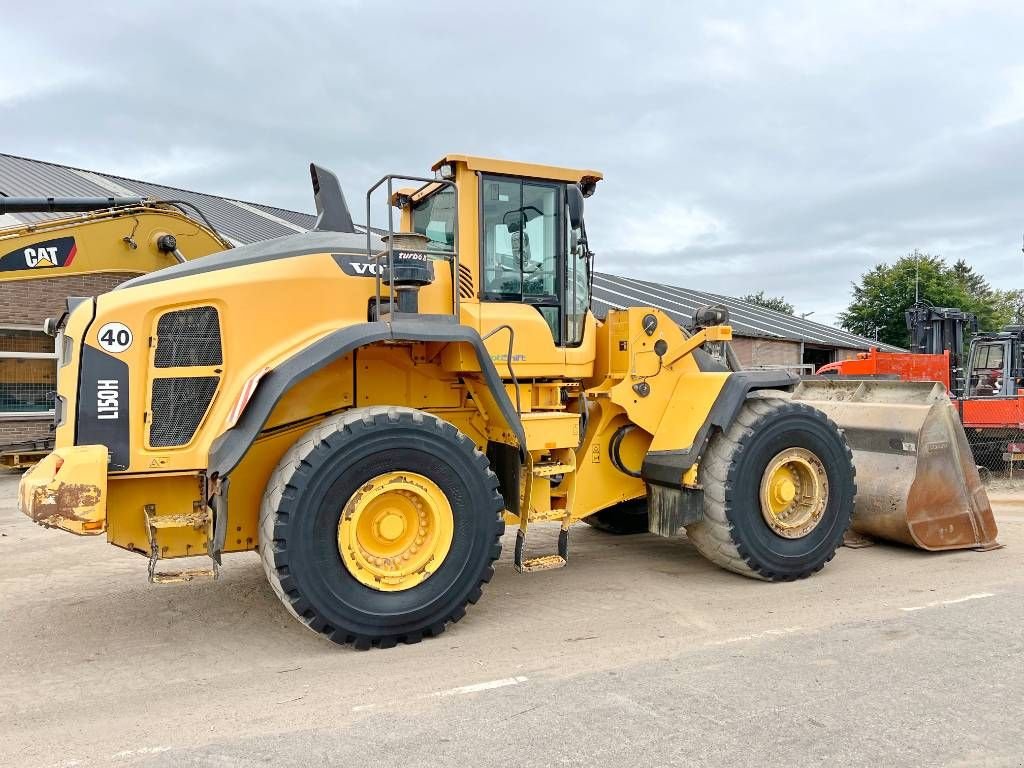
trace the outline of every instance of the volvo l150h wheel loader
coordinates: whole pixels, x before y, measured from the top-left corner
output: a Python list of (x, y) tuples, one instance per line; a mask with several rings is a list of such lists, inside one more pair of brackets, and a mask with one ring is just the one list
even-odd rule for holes
[[(572, 523), (590, 519), (602, 530), (688, 537), (705, 557), (733, 572), (770, 581), (808, 577), (830, 561), (849, 527), (926, 548), (993, 546), (996, 526), (960, 427), (941, 387), (885, 382), (799, 382), (784, 373), (731, 370), (722, 351), (732, 332), (719, 312), (702, 313), (689, 333), (654, 308), (622, 307), (599, 322), (590, 311), (591, 256), (582, 208), (602, 176), (598, 172), (449, 155), (425, 178), (385, 176), (366, 196), (366, 220), (376, 199), (388, 210), (387, 235), (357, 234), (335, 177), (311, 167), (319, 215), (315, 231), (250, 245), (135, 279), (106, 295), (75, 303), (62, 329), (57, 449), (22, 479), (19, 506), (34, 521), (80, 534), (106, 533), (109, 542), (149, 557), (152, 580), (189, 579), (196, 573), (164, 573), (161, 560), (259, 549), (269, 581), (287, 609), (309, 628), (340, 643), (366, 647), (417, 641), (460, 619), (491, 577), (506, 524), (517, 527), (514, 567), (523, 573), (566, 564)], [(557, 553), (536, 553), (527, 533), (538, 520), (561, 523)]]

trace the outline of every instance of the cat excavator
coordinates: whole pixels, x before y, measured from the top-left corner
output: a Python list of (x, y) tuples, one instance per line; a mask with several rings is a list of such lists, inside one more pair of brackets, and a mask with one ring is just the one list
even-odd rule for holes
[(6, 336), (0, 349), (0, 399), (6, 427), (0, 447), (0, 463), (17, 469), (30, 465), (54, 446), (49, 424), (39, 419), (39, 414), (51, 410), (55, 378), (52, 342), (31, 330), (63, 305), (67, 297), (106, 292), (126, 279), (232, 247), (193, 207), (188, 215), (178, 207), (190, 205), (182, 201), (160, 202), (141, 197), (0, 197), (0, 222), (13, 221), (11, 226), (0, 225), (0, 321)]
[[(926, 549), (995, 547), (996, 523), (955, 413), (942, 386), (896, 382), (801, 381), (785, 372), (737, 370), (722, 351), (732, 337), (726, 314), (711, 307), (686, 331), (656, 308), (626, 306), (599, 320), (590, 309), (593, 258), (583, 207), (602, 179), (600, 172), (448, 154), (424, 176), (385, 175), (366, 193), (365, 221), (387, 220), (384, 230), (357, 232), (337, 179), (320, 166), (310, 166), (318, 217), (314, 230), (242, 247), (138, 277), (95, 299), (72, 299), (56, 329), (61, 351), (55, 450), (21, 479), (18, 507), (36, 523), (82, 535), (105, 535), (110, 543), (146, 556), (154, 583), (217, 576), (225, 553), (257, 550), (273, 591), (298, 622), (332, 641), (361, 648), (394, 646), (439, 634), (479, 599), (501, 551), (506, 524), (516, 528), (512, 567), (524, 575), (567, 565), (573, 524), (584, 520), (599, 530), (686, 538), (711, 562), (746, 577), (781, 582), (811, 576), (833, 558), (848, 529)], [(558, 526), (557, 551), (540, 551), (532, 532), (542, 523)], [(197, 555), (211, 559), (202, 569), (165, 570), (165, 562)]]

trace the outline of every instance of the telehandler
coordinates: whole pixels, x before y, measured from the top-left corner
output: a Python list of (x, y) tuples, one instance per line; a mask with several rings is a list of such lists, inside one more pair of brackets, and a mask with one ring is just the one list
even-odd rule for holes
[[(338, 643), (386, 647), (435, 635), (462, 616), (492, 576), (506, 522), (517, 527), (513, 567), (525, 573), (566, 565), (571, 524), (582, 519), (602, 530), (688, 537), (706, 558), (739, 574), (772, 581), (807, 577), (830, 561), (852, 521), (864, 533), (935, 549), (994, 546), (996, 530), (990, 506), (944, 389), (926, 383), (798, 381), (783, 372), (731, 370), (724, 350), (732, 334), (723, 312), (708, 309), (687, 332), (655, 308), (615, 309), (600, 323), (590, 311), (591, 257), (583, 205), (603, 176), (596, 172), (449, 154), (433, 165), (434, 177), (385, 176), (366, 194), (366, 222), (376, 201), (387, 207), (386, 233), (357, 234), (336, 177), (318, 166), (310, 166), (318, 215), (315, 230), (239, 248), (134, 279), (98, 299), (72, 300), (62, 321), (56, 449), (21, 480), (19, 508), (37, 522), (83, 535), (105, 532), (110, 543), (148, 556), (152, 581), (215, 575), (223, 553), (258, 549), (272, 589), (302, 624)], [(541, 520), (561, 523), (557, 553), (537, 554), (528, 543), (529, 527)], [(209, 554), (213, 567), (175, 573), (157, 570), (160, 560)]]

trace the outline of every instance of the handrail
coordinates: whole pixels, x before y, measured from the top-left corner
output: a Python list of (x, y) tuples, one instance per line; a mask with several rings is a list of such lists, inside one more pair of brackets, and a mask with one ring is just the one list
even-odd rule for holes
[[(456, 319), (460, 317), (459, 272), (459, 252), (458, 189), (454, 181), (444, 179), (392, 174), (386, 174), (366, 192), (366, 246), (367, 260), (375, 262), (376, 298), (376, 310), (379, 317), (382, 295), (382, 285), (384, 272), (381, 268), (380, 259), (381, 253), (373, 254), (372, 239), (371, 213), (373, 193), (383, 185), (387, 185), (388, 224), (387, 239), (387, 275), (394, 276), (394, 235), (397, 234), (394, 227), (394, 207), (392, 203), (395, 180), (402, 181), (420, 182), (422, 186), (415, 192), (419, 192), (429, 185), (437, 185), (439, 189), (431, 194), (437, 194), (443, 187), (450, 187), (454, 193), (453, 224), (453, 241), (451, 254), (445, 254), (445, 260), (449, 262), (451, 269), (453, 312)], [(394, 288), (391, 284), (389, 299), (394, 299)], [(394, 314), (398, 311), (392, 301), (390, 313)]]

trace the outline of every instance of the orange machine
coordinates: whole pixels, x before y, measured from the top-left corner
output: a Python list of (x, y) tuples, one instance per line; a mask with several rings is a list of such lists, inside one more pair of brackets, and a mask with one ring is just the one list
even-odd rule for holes
[(940, 354), (928, 354), (883, 352), (873, 347), (868, 353), (860, 353), (854, 358), (828, 364), (816, 370), (818, 375), (838, 374), (845, 377), (856, 377), (865, 376), (875, 378), (890, 377), (910, 381), (936, 381), (942, 383), (950, 390), (950, 373), (951, 367), (949, 350), (945, 350)]

